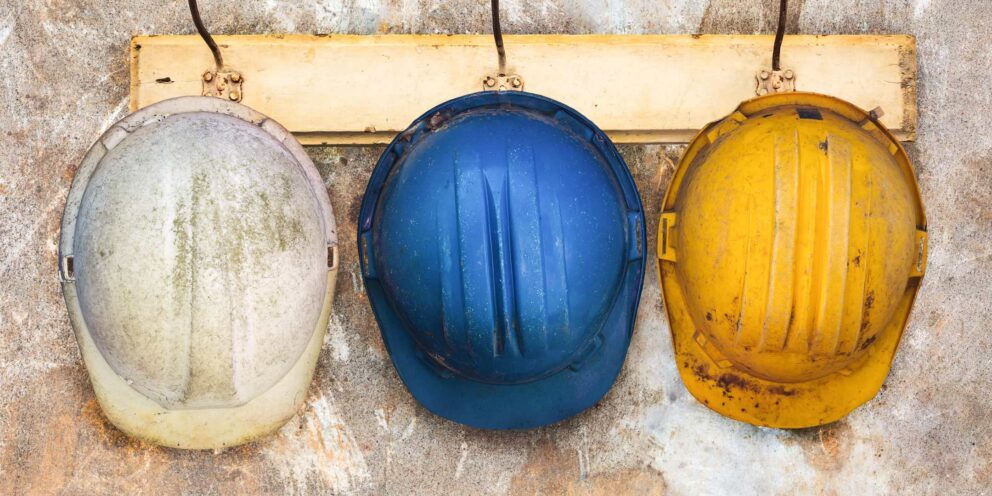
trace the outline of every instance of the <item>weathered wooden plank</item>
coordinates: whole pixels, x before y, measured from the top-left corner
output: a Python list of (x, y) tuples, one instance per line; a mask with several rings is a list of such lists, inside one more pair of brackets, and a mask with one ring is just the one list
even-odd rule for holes
[[(406, 35), (352, 36), (354, 35), (217, 36), (228, 65), (244, 74), (244, 103), (280, 121), (306, 144), (370, 144), (387, 142), (424, 111), (450, 98), (481, 90), (482, 77), (495, 72), (496, 56), (490, 35)], [(742, 100), (755, 96), (755, 73), (769, 65), (772, 37), (761, 35), (517, 35), (505, 37), (510, 72), (523, 76), (527, 90), (555, 98), (585, 114), (620, 143), (676, 143), (689, 141), (699, 127), (730, 112)], [(916, 126), (916, 68), (915, 39), (905, 35), (853, 36), (786, 36), (781, 65), (795, 71), (799, 90), (832, 94), (868, 109), (880, 107), (886, 112), (881, 121), (903, 140), (913, 140)], [(132, 39), (131, 110), (171, 97), (201, 94), (201, 74), (213, 65), (210, 53), (197, 36), (139, 36)]]

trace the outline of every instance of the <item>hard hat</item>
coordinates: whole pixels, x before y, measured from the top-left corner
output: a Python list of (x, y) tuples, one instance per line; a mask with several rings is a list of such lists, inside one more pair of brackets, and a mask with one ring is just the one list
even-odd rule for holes
[(336, 274), (336, 231), (328, 196), (319, 175), (299, 143), (280, 124), (240, 104), (210, 97), (181, 97), (151, 105), (117, 122), (88, 151), (73, 181), (63, 218), (60, 245), (60, 276), (69, 314), (96, 396), (108, 419), (128, 434), (161, 445), (180, 448), (219, 448), (240, 444), (275, 430), (293, 416), (305, 397), (327, 325)]
[(843, 100), (811, 93), (781, 93), (746, 101), (732, 114), (705, 127), (690, 144), (668, 189), (663, 205), (658, 246), (660, 277), (671, 325), (677, 364), (687, 389), (700, 401), (725, 416), (757, 425), (786, 428), (817, 426), (837, 420), (874, 396), (884, 382), (926, 265), (926, 221), (912, 166), (900, 143), (872, 116)]
[(392, 142), (380, 158), (365, 193), (360, 214), (358, 240), (364, 283), (394, 365), (412, 395), (433, 413), (470, 426), (490, 429), (531, 428), (559, 421), (594, 405), (610, 388), (622, 366), (632, 332), (644, 270), (644, 217), (638, 193), (627, 167), (609, 139), (582, 115), (556, 101), (530, 93), (493, 91), (461, 96), (426, 112)]

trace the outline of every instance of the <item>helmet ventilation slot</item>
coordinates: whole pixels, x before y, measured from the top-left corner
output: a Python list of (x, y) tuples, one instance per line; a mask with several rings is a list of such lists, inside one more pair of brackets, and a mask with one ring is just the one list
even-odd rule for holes
[(74, 268), (74, 257), (70, 255), (71, 256), (64, 256), (62, 259), (61, 268), (60, 266), (62, 278), (65, 281), (75, 281)]

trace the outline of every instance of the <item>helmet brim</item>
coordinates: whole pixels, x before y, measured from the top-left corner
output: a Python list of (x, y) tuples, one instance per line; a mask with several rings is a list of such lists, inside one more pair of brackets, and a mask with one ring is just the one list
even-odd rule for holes
[[(625, 285), (612, 311), (603, 325), (601, 343), (578, 363), (540, 380), (519, 384), (488, 384), (465, 378), (441, 369), (422, 353), (391, 307), (385, 301), (382, 289), (376, 280), (368, 280), (367, 290), (375, 309), (382, 336), (395, 368), (408, 390), (423, 406), (436, 415), (473, 427), (487, 429), (529, 429), (554, 423), (575, 415), (595, 405), (611, 388), (622, 368), (631, 338), (640, 286)], [(626, 276), (631, 277), (643, 271), (642, 260), (628, 262)]]
[(895, 316), (868, 349), (868, 354), (848, 369), (813, 381), (784, 384), (765, 380), (733, 366), (721, 367), (695, 338), (696, 332), (674, 271), (661, 262), (661, 278), (672, 334), (675, 357), (681, 378), (688, 391), (701, 403), (724, 416), (754, 425), (787, 429), (807, 428), (828, 424), (839, 420), (861, 405), (872, 399), (881, 388), (888, 374), (918, 288), (918, 281), (911, 282), (897, 308)]

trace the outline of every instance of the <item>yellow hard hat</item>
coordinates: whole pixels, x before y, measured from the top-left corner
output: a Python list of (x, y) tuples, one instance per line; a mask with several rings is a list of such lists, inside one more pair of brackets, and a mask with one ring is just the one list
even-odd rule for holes
[(660, 277), (672, 330), (677, 366), (690, 393), (710, 408), (726, 416), (756, 425), (784, 428), (800, 428), (825, 424), (839, 419), (875, 395), (885, 379), (925, 269), (927, 250), (926, 221), (915, 175), (904, 149), (876, 119), (850, 103), (825, 95), (795, 92), (769, 95), (743, 102), (734, 113), (705, 127), (690, 144), (666, 193), (660, 223), (658, 252)]

